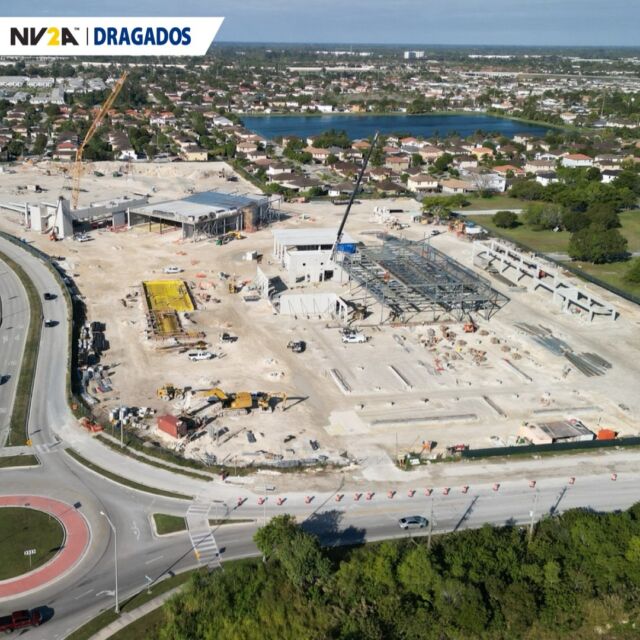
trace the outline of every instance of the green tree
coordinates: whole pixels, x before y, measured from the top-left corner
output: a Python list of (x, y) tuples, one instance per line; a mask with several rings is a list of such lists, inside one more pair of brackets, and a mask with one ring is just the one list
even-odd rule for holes
[(525, 209), (522, 218), (525, 224), (535, 230), (550, 230), (561, 226), (562, 222), (563, 210), (561, 206), (552, 204), (530, 204)]
[(628, 282), (632, 284), (640, 284), (640, 258), (635, 258), (632, 262), (625, 274), (624, 279)]
[(562, 215), (562, 226), (569, 232), (573, 233), (589, 226), (590, 222), (589, 218), (585, 213), (571, 210), (565, 210)]
[(568, 249), (569, 256), (573, 259), (590, 262), (598, 264), (616, 261), (626, 257), (627, 239), (623, 237), (617, 229), (606, 229), (595, 225), (591, 225), (575, 233), (571, 237)]
[(35, 139), (32, 151), (36, 155), (42, 155), (45, 151), (48, 140), (47, 136), (42, 133), (38, 133)]
[(448, 169), (453, 160), (453, 155), (446, 153), (444, 153), (436, 159), (433, 165), (439, 172), (443, 172)]
[(511, 211), (502, 210), (495, 213), (492, 218), (493, 221), (496, 226), (502, 228), (515, 228), (518, 224), (518, 215)]

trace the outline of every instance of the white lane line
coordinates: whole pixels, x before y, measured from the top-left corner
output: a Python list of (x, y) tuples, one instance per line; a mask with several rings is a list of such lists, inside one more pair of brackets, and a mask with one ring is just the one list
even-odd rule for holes
[(94, 589), (93, 588), (86, 591), (74, 598), (74, 600), (77, 600), (87, 595), (88, 595), (94, 591)]
[(147, 565), (162, 559), (164, 558), (164, 555), (160, 555), (145, 562), (144, 564)]

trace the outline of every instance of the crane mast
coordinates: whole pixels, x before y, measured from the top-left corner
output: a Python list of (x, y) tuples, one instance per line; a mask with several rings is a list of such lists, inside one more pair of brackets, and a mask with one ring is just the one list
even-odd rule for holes
[(80, 145), (77, 150), (73, 168), (73, 175), (71, 205), (73, 209), (77, 209), (78, 205), (80, 190), (80, 182), (83, 170), (82, 160), (84, 151), (86, 146), (93, 137), (95, 133), (101, 124), (105, 116), (112, 107), (124, 84), (128, 75), (128, 71), (125, 71), (119, 79), (114, 84), (110, 94), (101, 107)]

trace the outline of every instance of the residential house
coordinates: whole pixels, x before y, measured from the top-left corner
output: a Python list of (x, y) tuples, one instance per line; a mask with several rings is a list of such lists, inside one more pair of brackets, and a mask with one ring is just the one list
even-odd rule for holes
[(573, 168), (578, 168), (589, 167), (593, 166), (593, 159), (586, 155), (578, 153), (572, 154), (566, 154), (562, 156), (561, 160), (561, 164), (566, 167)]
[(474, 184), (463, 180), (455, 179), (454, 178), (442, 180), (439, 183), (442, 193), (449, 194), (461, 194), (473, 192), (477, 190)]
[(428, 174), (420, 173), (421, 174), (409, 176), (407, 183), (408, 189), (415, 192), (427, 192), (436, 191), (439, 185), (437, 179)]
[(538, 160), (527, 160), (524, 166), (524, 172), (534, 174), (546, 173), (555, 171), (556, 165), (556, 160), (546, 160), (540, 159)]

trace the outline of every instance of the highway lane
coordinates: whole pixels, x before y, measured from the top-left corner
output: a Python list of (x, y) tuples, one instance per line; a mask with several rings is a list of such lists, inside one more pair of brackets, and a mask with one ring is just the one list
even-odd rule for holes
[(4, 261), (0, 260), (0, 446), (4, 446), (8, 435), (14, 400), (20, 373), (20, 369), (30, 315), (29, 306), (25, 290), (16, 274), (12, 271)]
[[(187, 533), (161, 538), (154, 537), (149, 517), (155, 512), (185, 514), (189, 503), (136, 492), (90, 472), (61, 451), (69, 442), (100, 464), (139, 481), (193, 494), (215, 506), (210, 517), (215, 517), (221, 501), (227, 504), (232, 516), (254, 518), (251, 525), (226, 525), (213, 531), (224, 560), (254, 554), (253, 533), (266, 517), (290, 511), (328, 543), (351, 542), (406, 536), (397, 526), (398, 517), (420, 513), (430, 518), (432, 501), (436, 533), (488, 523), (527, 522), (535, 494), (525, 478), (551, 476), (538, 482), (539, 495), (535, 518), (549, 512), (561, 495), (557, 510), (583, 505), (598, 509), (623, 508), (640, 499), (640, 474), (635, 473), (637, 456), (627, 452), (604, 454), (598, 457), (576, 456), (560, 460), (548, 459), (506, 465), (519, 480), (505, 481), (496, 493), (488, 480), (501, 467), (488, 462), (475, 465), (433, 465), (430, 486), (452, 486), (451, 494), (444, 496), (440, 487), (428, 499), (420, 490), (410, 499), (404, 488), (391, 500), (377, 484), (375, 499), (354, 501), (351, 491), (338, 503), (333, 493), (317, 494), (311, 504), (305, 504), (303, 491), (288, 493), (286, 502), (278, 508), (273, 494), (263, 507), (249, 489), (216, 482), (206, 483), (169, 473), (132, 460), (103, 447), (79, 429), (66, 404), (65, 383), (68, 349), (66, 307), (56, 280), (46, 267), (23, 249), (0, 239), (0, 248), (23, 266), (41, 295), (47, 290), (59, 293), (46, 313), (61, 323), (57, 327), (43, 328), (29, 429), (43, 465), (39, 469), (2, 472), (2, 492), (40, 493), (76, 504), (88, 519), (93, 534), (90, 548), (79, 566), (70, 574), (35, 595), (13, 599), (10, 609), (46, 604), (54, 608), (54, 618), (38, 630), (29, 630), (29, 638), (61, 638), (100, 611), (113, 605), (113, 536), (100, 511), (104, 510), (114, 520), (118, 533), (120, 591), (123, 598), (147, 585), (147, 575), (153, 579), (197, 565)], [(620, 467), (619, 480), (612, 483), (606, 469)], [(569, 473), (579, 476), (575, 485), (567, 485)], [(467, 495), (460, 492), (462, 482), (472, 485)], [(239, 495), (248, 499), (238, 508), (235, 501)]]

